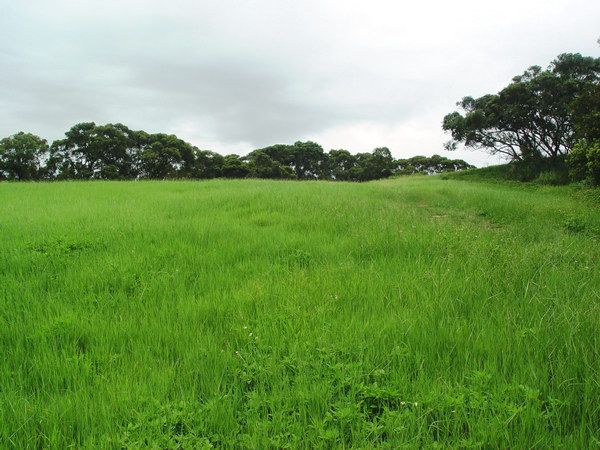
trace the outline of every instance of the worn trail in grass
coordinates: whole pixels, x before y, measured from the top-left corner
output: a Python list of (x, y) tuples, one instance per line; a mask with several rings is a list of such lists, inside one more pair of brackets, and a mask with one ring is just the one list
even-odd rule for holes
[(599, 444), (600, 208), (567, 188), (522, 188), (518, 186), (417, 177), (363, 184), (257, 181), (160, 182), (104, 182), (0, 185), (0, 447), (239, 447), (442, 446), (505, 447), (558, 446), (588, 448)]

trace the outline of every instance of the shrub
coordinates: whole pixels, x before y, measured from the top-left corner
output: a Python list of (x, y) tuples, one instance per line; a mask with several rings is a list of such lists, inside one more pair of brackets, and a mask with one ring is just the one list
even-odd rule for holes
[(586, 145), (583, 145), (584, 143), (580, 141), (573, 148), (567, 158), (567, 163), (571, 180), (576, 181), (581, 181), (585, 179), (587, 175), (587, 149)]
[(532, 181), (538, 176), (539, 172), (539, 168), (534, 164), (518, 161), (512, 163), (509, 170), (510, 178), (520, 181), (525, 182)]
[(544, 158), (534, 155), (532, 156), (526, 156), (523, 160), (515, 161), (509, 164), (509, 177), (524, 182), (538, 180), (543, 183), (552, 184), (564, 184), (568, 179), (568, 173), (564, 157), (560, 156), (555, 158)]
[(555, 186), (567, 184), (569, 180), (564, 171), (551, 170), (547, 170), (540, 173), (535, 181), (540, 184), (546, 185), (550, 185)]
[(567, 162), (569, 170), (569, 176), (574, 181), (588, 181), (593, 185), (600, 185), (600, 141), (591, 142), (584, 140), (580, 140), (574, 147), (567, 158)]
[(590, 147), (588, 151), (588, 160), (587, 164), (589, 177), (593, 185), (600, 185), (600, 143), (597, 142), (594, 146)]

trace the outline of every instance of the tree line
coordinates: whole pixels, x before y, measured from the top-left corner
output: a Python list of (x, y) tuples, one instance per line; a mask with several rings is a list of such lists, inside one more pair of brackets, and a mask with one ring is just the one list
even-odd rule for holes
[(600, 58), (586, 57), (578, 53), (560, 54), (546, 69), (533, 65), (522, 74), (514, 77), (511, 83), (496, 94), (490, 94), (475, 98), (467, 96), (457, 103), (459, 110), (446, 115), (443, 121), (443, 129), (450, 133), (453, 138), (445, 145), (448, 150), (456, 149), (459, 144), (504, 156), (511, 160), (518, 176), (524, 179), (534, 178), (545, 171), (553, 171), (559, 178), (568, 174), (573, 181), (588, 180), (595, 184), (600, 184)]
[(406, 159), (395, 159), (387, 147), (379, 147), (370, 152), (353, 154), (346, 150), (341, 149), (325, 152), (320, 145), (312, 141), (298, 142), (290, 145), (279, 144), (255, 150), (244, 156), (233, 154), (224, 156), (209, 150), (201, 150), (174, 135), (158, 133), (150, 134), (143, 131), (135, 131), (122, 124), (98, 125), (92, 122), (76, 124), (65, 133), (65, 137), (48, 144), (46, 140), (30, 133), (21, 132), (0, 140), (0, 180), (78, 180), (101, 179), (109, 180), (190, 178), (195, 179), (226, 178), (259, 178), (313, 180), (366, 181), (398, 175), (421, 173), (431, 174), (448, 171), (454, 171), (474, 167), (462, 160), (453, 160), (436, 155), (430, 157), (418, 156)]

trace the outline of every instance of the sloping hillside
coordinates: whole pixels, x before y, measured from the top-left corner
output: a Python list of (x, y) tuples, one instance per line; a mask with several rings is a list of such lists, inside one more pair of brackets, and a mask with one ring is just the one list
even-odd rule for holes
[(445, 180), (438, 177), (408, 177), (363, 184), (277, 181), (1, 183), (0, 190), (0, 338), (3, 350), (0, 362), (0, 441), (2, 447), (230, 447), (328, 447), (471, 446), (513, 448), (544, 447), (589, 448), (598, 444), (600, 263), (600, 208), (573, 188)]

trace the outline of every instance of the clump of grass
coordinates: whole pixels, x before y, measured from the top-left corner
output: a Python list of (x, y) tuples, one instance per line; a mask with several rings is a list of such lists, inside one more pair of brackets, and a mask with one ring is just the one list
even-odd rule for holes
[(575, 233), (580, 233), (586, 231), (586, 225), (584, 221), (580, 218), (576, 216), (571, 216), (566, 218), (563, 223), (564, 229), (570, 232)]

